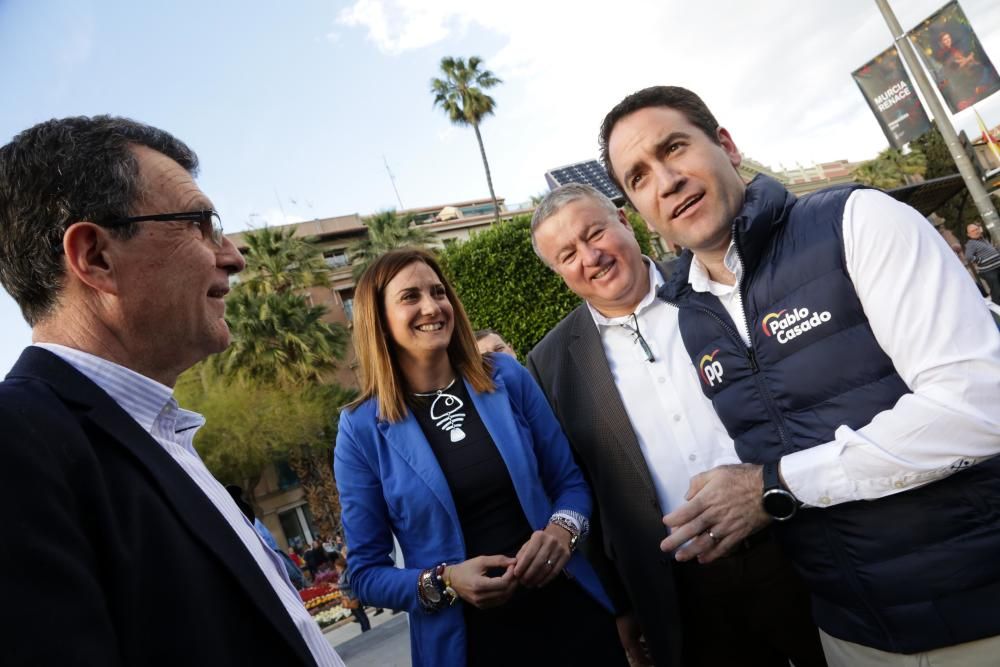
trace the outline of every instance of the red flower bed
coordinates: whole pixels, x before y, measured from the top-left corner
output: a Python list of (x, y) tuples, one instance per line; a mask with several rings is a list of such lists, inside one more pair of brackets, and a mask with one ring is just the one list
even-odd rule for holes
[(330, 594), (338, 590), (336, 586), (329, 584), (323, 584), (302, 589), (299, 593), (303, 602), (307, 602), (315, 598)]

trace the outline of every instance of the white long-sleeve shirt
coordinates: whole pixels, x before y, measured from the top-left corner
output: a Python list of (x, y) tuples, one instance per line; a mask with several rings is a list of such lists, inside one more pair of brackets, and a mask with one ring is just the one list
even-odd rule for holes
[[(926, 484), (1000, 453), (1000, 334), (972, 281), (943, 239), (917, 211), (876, 190), (858, 190), (850, 195), (844, 210), (843, 233), (847, 269), (876, 339), (912, 392), (901, 397), (895, 406), (876, 415), (870, 423), (856, 430), (840, 425), (832, 441), (781, 458), (781, 474), (790, 490), (805, 504), (822, 507), (859, 499), (876, 499)], [(750, 341), (737, 288), (711, 281), (701, 262), (693, 261), (689, 277), (693, 290), (715, 294), (730, 314), (746, 344)], [(726, 267), (740, 279), (742, 270), (733, 245), (725, 258)]]
[(35, 344), (57, 355), (100, 387), (160, 445), (194, 482), (227, 522), (269, 582), (320, 667), (345, 667), (304, 606), (298, 593), (289, 581), (283, 562), (264, 542), (225, 488), (210, 473), (193, 446), (194, 434), (206, 423), (202, 415), (179, 408), (170, 388), (120, 365), (82, 351), (56, 344), (41, 343)]
[[(683, 505), (692, 476), (720, 465), (739, 463), (734, 444), (708, 398), (702, 392), (699, 380), (681, 340), (676, 308), (656, 298), (656, 290), (665, 282), (650, 261), (648, 268), (650, 289), (634, 311), (635, 316), (608, 318), (587, 304), (598, 330), (611, 373), (650, 473), (662, 512), (666, 514)], [(636, 323), (653, 356), (653, 362), (649, 361), (633, 332), (623, 326), (634, 327)]]

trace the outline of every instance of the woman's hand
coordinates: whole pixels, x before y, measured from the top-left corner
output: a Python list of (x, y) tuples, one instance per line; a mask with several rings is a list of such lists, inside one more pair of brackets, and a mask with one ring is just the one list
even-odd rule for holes
[[(501, 555), (480, 556), (446, 568), (444, 576), (455, 592), (463, 601), (484, 609), (498, 606), (506, 602), (517, 588), (518, 582), (514, 575), (515, 559)], [(486, 571), (497, 568), (506, 568), (503, 575), (498, 577), (486, 577)]]
[(560, 573), (570, 559), (571, 554), (570, 547), (572, 536), (569, 531), (555, 524), (549, 523), (544, 530), (535, 531), (529, 540), (524, 544), (516, 555), (516, 564), (514, 574), (522, 585), (529, 587), (540, 587), (546, 585)]

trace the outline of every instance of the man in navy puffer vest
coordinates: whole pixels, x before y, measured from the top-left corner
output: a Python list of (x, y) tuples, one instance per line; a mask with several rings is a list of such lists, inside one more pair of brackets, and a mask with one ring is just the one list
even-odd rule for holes
[(936, 665), (994, 665), (1000, 655), (1000, 457), (1000, 351), (1000, 334), (953, 253), (920, 214), (877, 191), (855, 187), (832, 188), (798, 199), (776, 181), (760, 174), (747, 186), (738, 173), (741, 153), (698, 96), (680, 87), (653, 87), (628, 96), (607, 115), (601, 130), (602, 156), (609, 173), (638, 211), (665, 239), (687, 249), (658, 297), (678, 308), (681, 338), (705, 391), (734, 441), (743, 464), (715, 468), (692, 479), (687, 504), (663, 518), (672, 533), (660, 547), (682, 559), (713, 560), (771, 521), (812, 594), (814, 612), (830, 665), (902, 665), (919, 653)]

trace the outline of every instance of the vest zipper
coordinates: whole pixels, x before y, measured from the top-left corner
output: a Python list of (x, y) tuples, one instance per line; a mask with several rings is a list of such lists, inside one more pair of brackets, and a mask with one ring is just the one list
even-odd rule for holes
[[(751, 347), (747, 347), (744, 343), (742, 338), (736, 330), (728, 325), (721, 317), (709, 309), (698, 306), (686, 306), (686, 308), (700, 312), (714, 319), (725, 331), (730, 337), (734, 339), (745, 352), (745, 355), (754, 375), (756, 375), (759, 371), (754, 351)], [(680, 310), (679, 304), (657, 297), (666, 304)]]
[[(742, 273), (737, 281), (737, 291), (740, 301), (740, 308), (750, 343), (744, 345), (754, 378), (766, 407), (771, 416), (785, 452), (789, 452), (792, 448), (785, 429), (782, 416), (774, 402), (772, 395), (760, 376), (755, 351), (753, 347), (753, 330), (750, 326), (746, 311), (746, 300), (743, 280), (746, 265), (744, 261), (740, 245), (737, 240), (735, 219), (731, 227), (731, 236)], [(739, 342), (743, 344), (742, 338), (737, 335)]]

